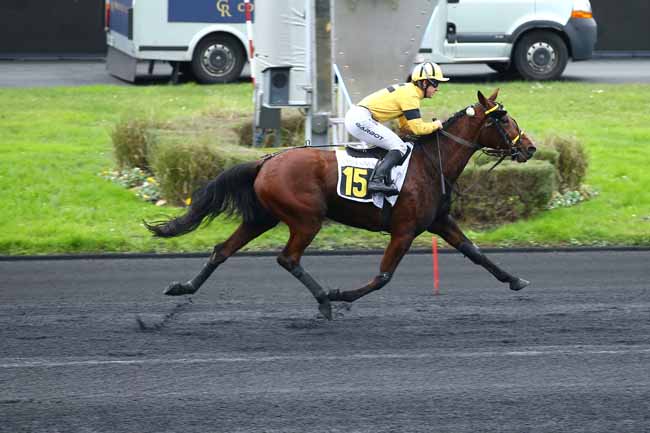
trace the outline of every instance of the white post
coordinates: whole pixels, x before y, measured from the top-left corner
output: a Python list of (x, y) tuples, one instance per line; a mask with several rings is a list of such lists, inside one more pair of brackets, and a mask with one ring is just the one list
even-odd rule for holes
[(305, 0), (305, 30), (306, 40), (305, 49), (306, 59), (305, 63), (306, 77), (309, 77), (310, 88), (308, 93), (310, 101), (310, 106), (307, 108), (306, 113), (304, 130), (305, 136), (305, 143), (311, 145), (312, 141), (312, 121), (314, 101), (314, 78), (312, 61), (313, 63), (313, 42), (312, 38), (313, 28), (313, 14), (314, 10), (313, 5), (314, 0)]
[(245, 9), (246, 27), (249, 46), (249, 58), (250, 70), (252, 82), (255, 87), (256, 83), (255, 80), (256, 74), (255, 76), (254, 43), (253, 27), (252, 18), (252, 10), (253, 6), (250, 2), (250, 0), (244, 0), (245, 5)]

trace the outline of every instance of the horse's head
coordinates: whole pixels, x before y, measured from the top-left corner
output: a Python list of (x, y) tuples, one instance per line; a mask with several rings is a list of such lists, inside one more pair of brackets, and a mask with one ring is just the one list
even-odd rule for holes
[(478, 118), (482, 118), (481, 127), (476, 141), (482, 146), (486, 148), (486, 153), (499, 156), (510, 156), (512, 159), (522, 163), (532, 158), (536, 150), (535, 146), (531, 139), (520, 130), (518, 124), (496, 100), (499, 90), (498, 88), (488, 99), (479, 91), (478, 94), (478, 103), (474, 105), (475, 115)]

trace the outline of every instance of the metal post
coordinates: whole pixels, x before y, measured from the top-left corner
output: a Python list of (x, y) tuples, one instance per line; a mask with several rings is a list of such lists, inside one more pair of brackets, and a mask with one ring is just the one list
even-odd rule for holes
[(316, 145), (329, 145), (329, 118), (332, 111), (332, 87), (331, 30), (331, 9), (330, 0), (312, 0), (308, 13), (312, 14), (308, 23), (310, 38), (310, 53), (311, 57), (309, 63), (311, 70), (312, 83), (313, 87), (312, 94), (311, 122), (311, 144)]
[(313, 67), (312, 63), (313, 59), (313, 46), (312, 39), (313, 27), (311, 23), (313, 23), (313, 15), (314, 11), (312, 7), (312, 0), (305, 0), (305, 36), (306, 40), (305, 47), (305, 54), (306, 58), (305, 65), (305, 71), (311, 85), (305, 89), (311, 105), (306, 109), (305, 124), (304, 128), (305, 138), (305, 144), (312, 144), (312, 118), (314, 106), (314, 102)]

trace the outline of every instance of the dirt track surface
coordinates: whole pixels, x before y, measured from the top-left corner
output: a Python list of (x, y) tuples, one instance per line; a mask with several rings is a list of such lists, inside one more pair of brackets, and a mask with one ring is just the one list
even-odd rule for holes
[[(533, 282), (521, 292), (514, 293), (460, 255), (441, 255), (442, 294), (433, 297), (430, 255), (407, 255), (391, 284), (348, 308), (339, 308), (332, 323), (319, 318), (311, 295), (269, 257), (241, 257), (226, 262), (191, 301), (160, 295), (169, 280), (190, 278), (202, 265), (202, 259), (92, 260), (0, 262), (0, 432), (473, 432), (650, 432), (650, 251), (611, 252), (490, 254), (505, 269)], [(305, 257), (304, 267), (328, 287), (353, 288), (368, 281), (377, 271), (379, 256)]]

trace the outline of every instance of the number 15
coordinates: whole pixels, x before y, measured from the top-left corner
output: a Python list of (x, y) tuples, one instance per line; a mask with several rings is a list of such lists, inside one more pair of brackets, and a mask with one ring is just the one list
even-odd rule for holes
[(368, 169), (353, 167), (346, 167), (343, 171), (345, 178), (345, 195), (363, 198), (367, 195), (367, 181), (366, 177), (368, 174)]

